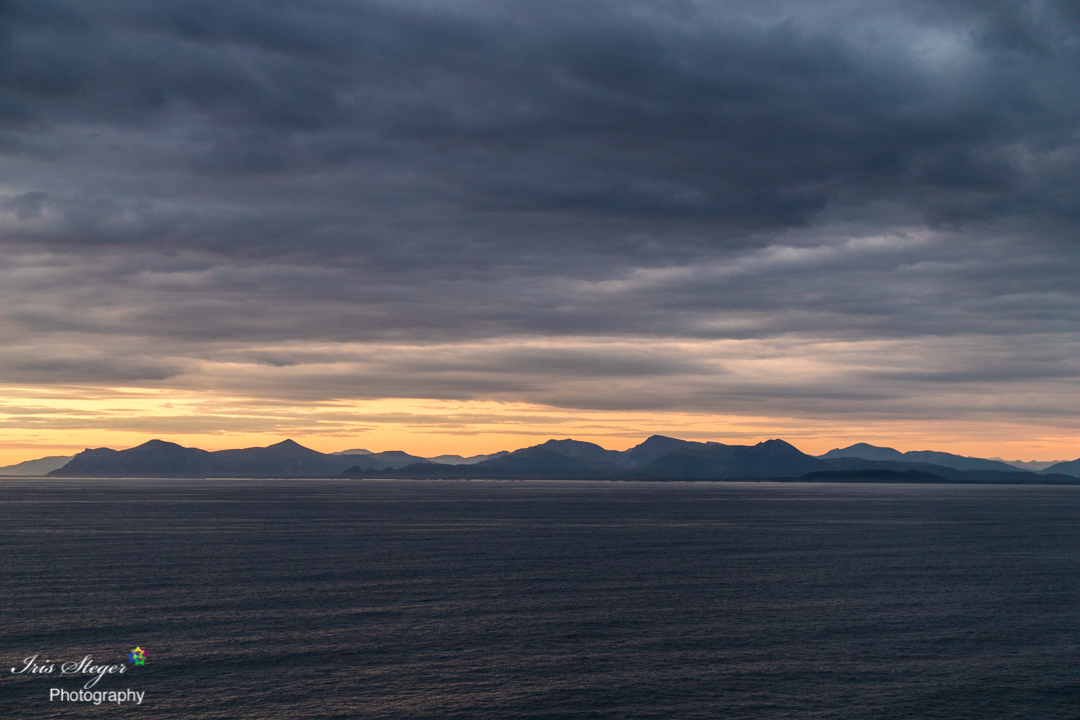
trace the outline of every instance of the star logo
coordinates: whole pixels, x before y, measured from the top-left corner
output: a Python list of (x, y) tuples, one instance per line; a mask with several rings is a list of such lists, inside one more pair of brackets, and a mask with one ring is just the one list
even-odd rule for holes
[(128, 659), (129, 663), (133, 663), (136, 665), (145, 665), (145, 651), (140, 647), (138, 647), (129, 654)]

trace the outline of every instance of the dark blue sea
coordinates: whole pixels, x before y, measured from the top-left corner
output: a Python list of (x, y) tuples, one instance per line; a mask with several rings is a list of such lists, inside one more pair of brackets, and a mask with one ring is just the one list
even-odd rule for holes
[[(271, 719), (284, 718), (914, 718), (1080, 718), (1080, 487), (692, 483), (201, 480), (33, 480), (0, 480), (0, 719), (106, 717)], [(92, 691), (142, 691), (142, 705), (49, 700), (52, 689), (79, 691), (90, 676), (59, 674), (61, 664), (86, 657), (126, 669), (103, 677)], [(54, 674), (11, 673), (34, 655), (57, 665)], [(135, 647), (145, 650), (145, 666), (128, 662)]]

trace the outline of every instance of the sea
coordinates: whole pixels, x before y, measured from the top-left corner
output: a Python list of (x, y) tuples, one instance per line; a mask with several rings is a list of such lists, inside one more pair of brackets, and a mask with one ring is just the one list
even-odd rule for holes
[(38, 478), (0, 481), (0, 711), (2, 720), (104, 717), (262, 720), (344, 718), (865, 718), (869, 719), (1080, 718), (1080, 487), (862, 484), (335, 480), (86, 480)]

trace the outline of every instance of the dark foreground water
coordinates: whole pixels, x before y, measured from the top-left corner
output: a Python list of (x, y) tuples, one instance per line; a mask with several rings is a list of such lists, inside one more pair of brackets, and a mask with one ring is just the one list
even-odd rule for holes
[[(1023, 718), (1080, 718), (1080, 488), (864, 485), (344, 481), (6, 481), (0, 482), (0, 717), (293, 718)], [(59, 676), (59, 664), (89, 655), (98, 663), (125, 664), (127, 672), (104, 677), (92, 690), (145, 692), (142, 706), (49, 701), (50, 689), (79, 690), (89, 677)], [(54, 675), (11, 674), (32, 654), (58, 664)], [(127, 653), (138, 645), (146, 650), (146, 666), (126, 665)]]

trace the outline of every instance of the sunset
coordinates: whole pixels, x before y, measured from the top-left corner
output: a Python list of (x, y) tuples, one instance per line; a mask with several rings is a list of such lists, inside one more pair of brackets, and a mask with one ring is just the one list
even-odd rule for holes
[(3, 584), (1, 718), (73, 718), (93, 705), (132, 705), (151, 718), (701, 718), (1074, 718), (1080, 541), (1080, 4), (1072, 0), (12, 0), (0, 4), (0, 569)]
[(1080, 457), (1076, 209), (1078, 205), (1075, 38), (1050, 8), (1012, 16), (919, 7), (835, 3), (594, 6), (372, 3), (296, 5), (112, 4), (93, 14), (46, 3), (37, 15), (7, 10), (4, 160), (0, 168), (0, 429), (0, 463), (102, 444), (121, 448), (154, 437), (218, 447), (270, 436), (303, 439), (326, 450), (360, 446), (435, 454), (460, 442), (477, 451), (509, 450), (512, 437), (540, 439), (580, 428), (596, 439), (627, 444), (659, 431), (720, 441), (782, 436), (820, 453), (858, 435), (916, 448), (984, 455), (991, 447), (1026, 461)]
[[(235, 397), (207, 390), (91, 387), (58, 385), (46, 388), (25, 386), (4, 388), (5, 451), (0, 456), (2, 466), (46, 456), (74, 454), (88, 447), (130, 448), (155, 437), (210, 450), (264, 445), (288, 438), (325, 453), (361, 447), (375, 451), (400, 450), (425, 457), (447, 454), (477, 455), (538, 444), (550, 438), (572, 437), (622, 451), (653, 434), (745, 444), (780, 436), (811, 455), (863, 441), (908, 450), (934, 449), (968, 456), (1019, 459), (1069, 460), (1077, 456), (1075, 430), (1061, 417), (1005, 421), (992, 412), (968, 412), (962, 421), (919, 418), (919, 412), (885, 418), (869, 409), (865, 415), (821, 408), (810, 419), (804, 414), (784, 416), (798, 407), (774, 408), (771, 415), (755, 415), (746, 401), (739, 416), (711, 413), (689, 401), (687, 409), (617, 409), (618, 397), (591, 409), (520, 402), (401, 398), (367, 399), (303, 399), (292, 397)], [(276, 374), (265, 366), (229, 367), (238, 384), (251, 382), (253, 374)], [(628, 379), (624, 386), (645, 395), (654, 391), (642, 379)], [(583, 397), (591, 390), (580, 387)], [(1061, 398), (1047, 397), (1049, 404)]]

